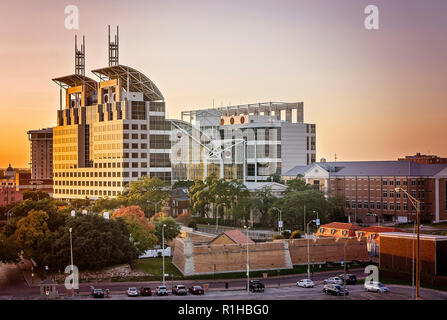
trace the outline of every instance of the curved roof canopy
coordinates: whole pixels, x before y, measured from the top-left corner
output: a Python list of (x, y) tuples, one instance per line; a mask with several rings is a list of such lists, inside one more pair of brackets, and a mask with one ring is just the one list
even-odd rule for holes
[(55, 82), (60, 86), (65, 89), (78, 86), (85, 84), (87, 88), (93, 90), (97, 90), (96, 81), (88, 77), (82, 76), (83, 75), (72, 74), (74, 75), (70, 75), (52, 79)]
[(122, 82), (124, 88), (128, 87), (127, 80), (129, 77), (129, 91), (134, 92), (142, 92), (144, 96), (144, 101), (153, 101), (164, 100), (163, 95), (153, 82), (146, 76), (142, 73), (133, 68), (122, 65), (117, 65), (100, 69), (92, 70), (92, 72), (101, 79), (101, 81), (119, 78)]

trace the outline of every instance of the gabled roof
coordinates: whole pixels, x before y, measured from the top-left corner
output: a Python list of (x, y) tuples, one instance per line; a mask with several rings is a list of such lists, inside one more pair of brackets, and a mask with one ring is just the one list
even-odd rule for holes
[(353, 230), (357, 230), (362, 228), (361, 227), (353, 223), (346, 223), (336, 222), (332, 222), (324, 225), (319, 226), (322, 228), (335, 229)]
[(144, 96), (144, 101), (155, 101), (164, 100), (163, 95), (153, 82), (146, 76), (142, 73), (137, 70), (127, 66), (121, 65), (116, 65), (94, 70), (91, 71), (102, 80), (101, 81), (113, 79), (120, 79), (124, 88), (128, 87), (127, 86), (127, 80), (129, 75), (129, 91), (134, 92), (142, 92)]
[(296, 176), (299, 174), (304, 175), (311, 168), (316, 165), (328, 171), (330, 176), (334, 177), (339, 176), (433, 176), (447, 168), (447, 164), (422, 164), (409, 161), (354, 161), (352, 162), (322, 162), (316, 163), (306, 166), (297, 166), (286, 172), (283, 176)]
[(247, 242), (250, 244), (254, 244), (254, 241), (247, 237), (244, 233), (237, 229), (233, 230), (226, 231), (215, 238), (211, 241), (208, 243), (211, 244), (217, 239), (224, 235), (225, 235), (230, 239), (236, 244), (243, 245), (247, 244)]
[(273, 190), (278, 189), (283, 190), (285, 191), (289, 187), (285, 185), (280, 183), (274, 182), (245, 182), (244, 184), (247, 188), (248, 190), (253, 191), (262, 189), (267, 188), (269, 188)]

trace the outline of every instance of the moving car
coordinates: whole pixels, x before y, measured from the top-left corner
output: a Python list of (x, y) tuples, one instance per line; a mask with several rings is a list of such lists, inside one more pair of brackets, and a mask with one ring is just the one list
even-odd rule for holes
[[(346, 274), (346, 284), (351, 285), (351, 284), (353, 285), (357, 283), (357, 277), (353, 274)], [(344, 274), (342, 274), (338, 276), (340, 279), (344, 280)]]
[(137, 288), (133, 287), (129, 287), (127, 291), (127, 296), (131, 297), (132, 296), (138, 296), (139, 294)]
[(264, 292), (265, 288), (264, 284), (263, 284), (258, 280), (250, 280), (249, 285), (249, 290), (252, 292)]
[(325, 280), (324, 279), (324, 284), (330, 284), (343, 285), (344, 283), (342, 279), (338, 277), (331, 277), (329, 278)]
[(92, 293), (93, 298), (104, 298), (104, 291), (101, 289), (94, 289), (93, 288)]
[(329, 294), (333, 295), (342, 296), (344, 295), (344, 292), (347, 294), (345, 295), (349, 295), (349, 292), (347, 288), (346, 291), (344, 291), (344, 289), (341, 285), (329, 284), (325, 284), (323, 288), (323, 292), (329, 295)]
[(157, 288), (156, 286), (155, 292), (157, 296), (166, 295), (167, 297), (168, 293), (166, 286), (158, 286)]
[(303, 280), (299, 280), (296, 284), (297, 287), (309, 288), (313, 288), (314, 286), (314, 282), (312, 280), (308, 279), (301, 279)]
[(151, 296), (152, 294), (151, 288), (149, 287), (141, 287), (140, 290), (140, 295), (143, 296)]
[(203, 287), (195, 285), (197, 286), (193, 286), (189, 288), (189, 293), (196, 295), (203, 295), (204, 293)]
[(371, 292), (383, 293), (387, 293), (389, 292), (389, 288), (384, 285), (380, 282), (376, 282), (370, 281), (372, 282), (365, 282), (364, 285), (365, 290), (368, 292), (373, 291)]
[(184, 285), (177, 285), (173, 287), (172, 292), (173, 294), (178, 295), (187, 295), (187, 291)]

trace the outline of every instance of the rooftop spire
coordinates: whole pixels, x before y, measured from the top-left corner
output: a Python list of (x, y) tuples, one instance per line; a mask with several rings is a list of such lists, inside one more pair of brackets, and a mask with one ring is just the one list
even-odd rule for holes
[(81, 44), (80, 50), (78, 50), (77, 35), (75, 35), (75, 74), (85, 76), (85, 36), (83, 36), (83, 40)]
[(110, 28), (110, 24), (108, 27), (108, 54), (109, 66), (112, 66), (119, 65), (119, 28), (117, 25), (116, 34), (114, 37), (114, 41), (112, 43), (111, 41)]

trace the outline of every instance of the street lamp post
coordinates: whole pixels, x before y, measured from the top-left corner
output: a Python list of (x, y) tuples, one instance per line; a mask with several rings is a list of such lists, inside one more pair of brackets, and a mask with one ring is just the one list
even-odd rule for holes
[(166, 224), (163, 224), (162, 229), (162, 262), (163, 266), (162, 270), (163, 274), (162, 280), (163, 278), (163, 286), (165, 286), (165, 267), (164, 250), (165, 250), (164, 245), (164, 229), (166, 226)]
[(307, 223), (307, 236), (306, 234), (307, 242), (307, 249), (308, 267), (307, 269), (308, 279), (310, 279), (310, 251), (309, 234), (309, 227), (310, 223), (315, 222), (316, 222), (316, 220), (312, 220)]
[(399, 187), (395, 188), (396, 193), (401, 191), (406, 194), (411, 203), (416, 210), (416, 224), (417, 234), (416, 253), (417, 251), (416, 258), (416, 295), (415, 299), (418, 300), (419, 298), (420, 276), (420, 221), (420, 201), (416, 199), (416, 198), (412, 196), (405, 190)]
[(278, 230), (281, 235), (282, 226), (281, 228), (280, 223), (281, 222), (282, 224), (282, 212), (279, 208), (275, 207), (274, 207), (271, 209), (277, 210), (279, 214), (278, 215)]
[(250, 292), (249, 283), (249, 260), (248, 239), (248, 231), (249, 227), (248, 226), (244, 226), (244, 227), (246, 230), (246, 261), (247, 279), (247, 294), (251, 293)]
[(70, 240), (70, 244), (71, 260), (71, 268), (73, 274), (73, 255), (72, 240), (72, 228), (69, 228)]
[(148, 203), (151, 203), (155, 205), (155, 214), (157, 213), (158, 209), (158, 204), (162, 202), (162, 200), (158, 201), (159, 202), (154, 202), (150, 200), (147, 200)]

